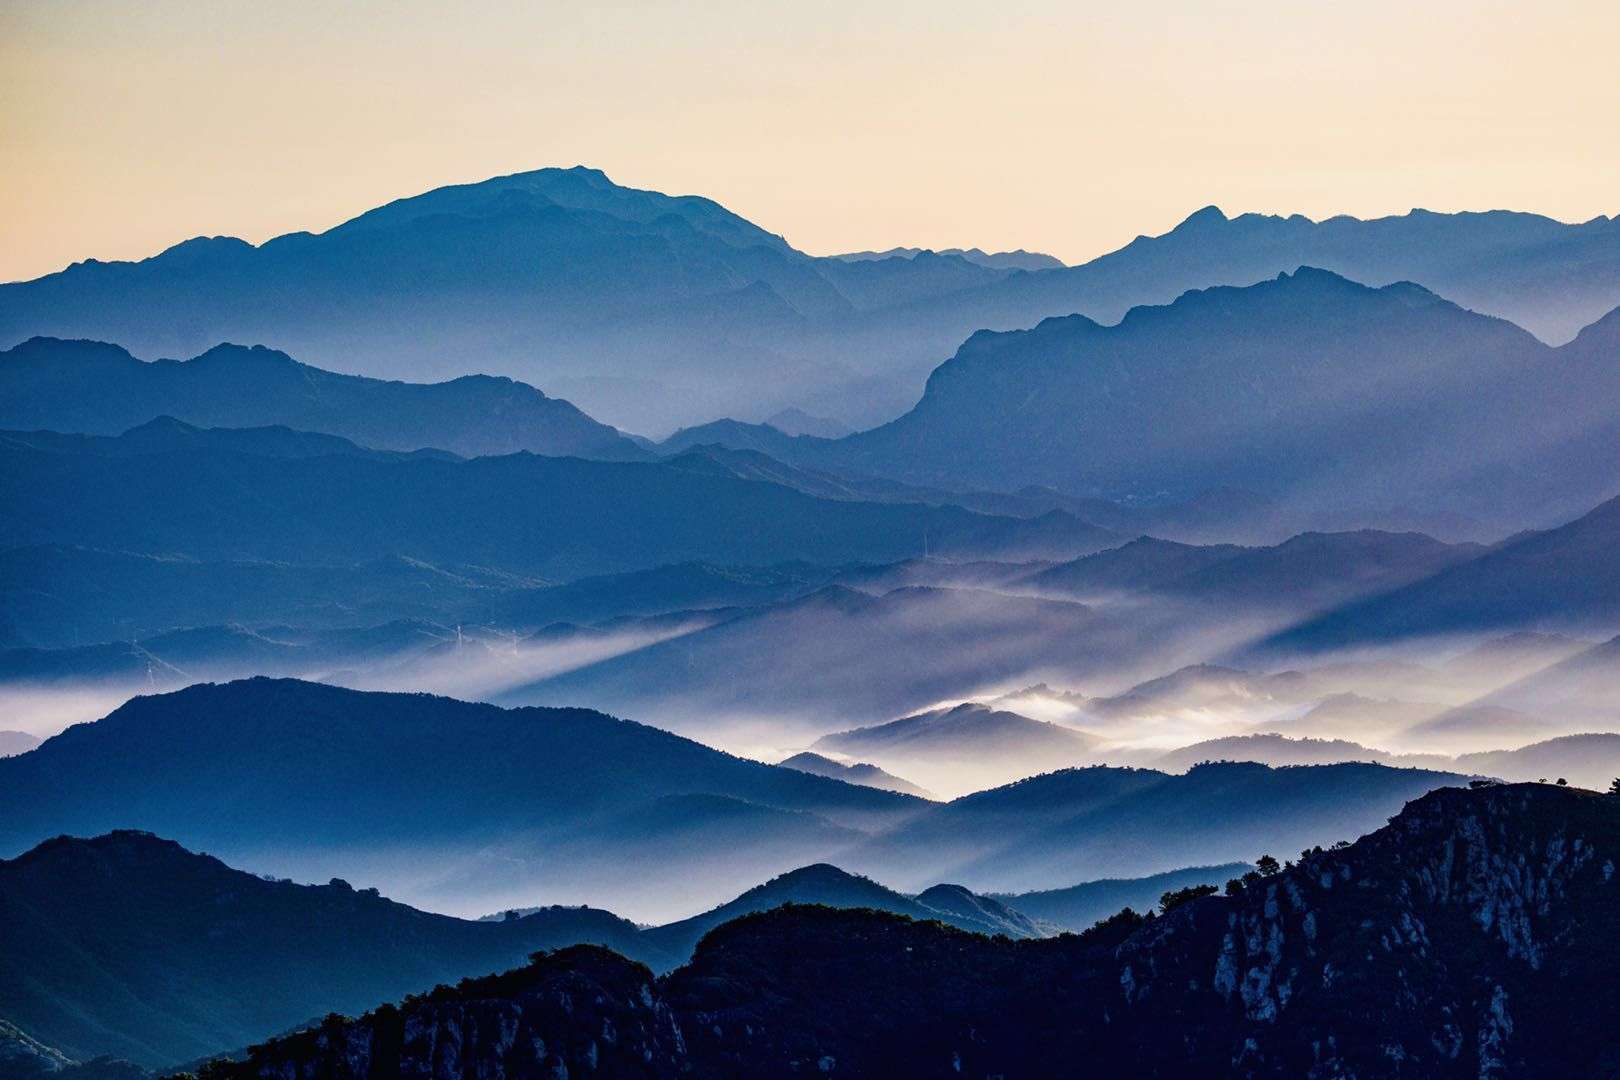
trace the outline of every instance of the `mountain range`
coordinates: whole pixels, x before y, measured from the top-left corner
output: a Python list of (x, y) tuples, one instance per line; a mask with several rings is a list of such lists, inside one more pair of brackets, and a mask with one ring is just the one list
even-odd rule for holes
[[(860, 560), (887, 561), (931, 550), (969, 556), (1009, 552), (1024, 558), (1073, 555), (1105, 546), (1115, 535), (1057, 511), (1035, 519), (989, 517), (952, 507), (816, 499), (779, 485), (699, 472), (659, 462), (608, 462), (518, 454), (465, 460), (438, 453), (390, 454), (284, 428), (200, 430), (172, 419), (153, 421), (116, 437), (72, 437), (20, 432), (0, 433), (0, 498), (12, 511), (0, 524), (0, 546), (68, 545), (222, 561), (347, 564), (400, 556), (436, 565), (464, 564), (553, 579), (645, 568), (689, 560), (765, 565), (799, 559), (831, 564)], [(68, 489), (79, 494), (70, 502), (57, 496)]]
[(0, 346), (38, 335), (118, 341), (142, 357), (195, 354), (224, 341), (270, 344), (333, 371), (417, 380), (454, 377), (473, 369), (525, 379), (620, 427), (655, 434), (722, 415), (761, 418), (793, 405), (858, 427), (883, 422), (910, 405), (929, 370), (973, 331), (1025, 329), (1050, 316), (1079, 314), (1104, 322), (1209, 285), (1244, 285), (1312, 264), (1379, 286), (1414, 280), (1464, 305), (1508, 318), (1557, 343), (1620, 304), (1620, 264), (1614, 219), (1570, 225), (1529, 214), (1412, 214), (1369, 221), (1224, 214), (1210, 206), (1160, 237), (1145, 237), (1081, 266), (1029, 269), (1030, 262), (962, 254), (902, 253), (873, 260), (815, 259), (706, 198), (669, 196), (616, 185), (597, 169), (545, 169), (435, 190), (388, 204), (320, 233), (292, 233), (255, 245), (231, 237), (193, 238), (139, 263), (84, 261), (37, 280), (0, 286)]
[(594, 421), (572, 405), (512, 379), (470, 375), (432, 385), (365, 378), (322, 370), (267, 348), (221, 344), (187, 361), (141, 362), (120, 347), (95, 342), (34, 338), (0, 354), (0, 428), (117, 435), (166, 415), (200, 428), (248, 428), (279, 427), (337, 436), (374, 449), (406, 451), (434, 448), (469, 457), (526, 451), (549, 456), (574, 456), (608, 460), (648, 460), (652, 455), (613, 429)]

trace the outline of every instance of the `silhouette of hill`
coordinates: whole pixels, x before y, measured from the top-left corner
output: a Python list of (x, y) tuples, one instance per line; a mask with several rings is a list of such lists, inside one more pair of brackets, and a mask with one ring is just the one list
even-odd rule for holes
[(187, 361), (141, 362), (117, 345), (36, 337), (0, 354), (0, 428), (35, 429), (115, 435), (164, 415), (204, 428), (252, 428), (278, 426), (338, 436), (372, 448), (407, 451), (433, 447), (469, 457), (527, 451), (552, 456), (575, 456), (612, 460), (645, 460), (651, 456), (611, 428), (596, 422), (567, 402), (549, 397), (530, 386), (504, 378), (471, 375), (432, 385), (365, 378), (322, 370), (261, 346), (219, 345)]
[(978, 933), (1003, 933), (1016, 937), (1041, 936), (1029, 920), (995, 901), (974, 897), (965, 904), (959, 887), (938, 886), (915, 898), (902, 895), (867, 878), (849, 874), (832, 865), (820, 864), (793, 870), (745, 892), (733, 900), (691, 918), (644, 931), (647, 940), (668, 955), (689, 957), (701, 938), (717, 926), (744, 915), (770, 910), (788, 904), (816, 904), (839, 908), (859, 908), (879, 910), (921, 919), (933, 919)]

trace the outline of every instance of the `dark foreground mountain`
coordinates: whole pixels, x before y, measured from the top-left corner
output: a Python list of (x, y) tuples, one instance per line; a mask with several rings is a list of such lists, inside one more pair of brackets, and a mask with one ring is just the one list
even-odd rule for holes
[(511, 379), (472, 375), (437, 384), (388, 381), (338, 374), (298, 362), (283, 353), (260, 346), (219, 345), (190, 360), (140, 361), (116, 345), (36, 337), (0, 354), (0, 428), (115, 435), (164, 415), (204, 428), (250, 428), (281, 426), (344, 437), (367, 447), (406, 451), (434, 447), (470, 457), (528, 451), (549, 456), (575, 456), (612, 460), (642, 460), (652, 456), (615, 430), (591, 419), (571, 404)]
[(332, 1011), (352, 1012), (416, 988), (510, 967), (535, 950), (591, 941), (664, 968), (686, 954), (667, 956), (633, 924), (596, 908), (548, 908), (502, 922), (475, 922), (422, 912), (335, 880), (321, 887), (257, 877), (145, 833), (117, 832), (86, 841), (63, 836), (0, 865), (0, 993), (7, 1016), (35, 1038), (77, 1059), (109, 1054), (160, 1067), (246, 1044)]
[(640, 916), (670, 917), (717, 903), (778, 872), (827, 858), (867, 834), (930, 805), (914, 798), (737, 758), (649, 727), (581, 709), (504, 709), (418, 694), (365, 693), (311, 683), (260, 678), (135, 699), (98, 722), (77, 725), (23, 756), (0, 759), (0, 855), (21, 852), (48, 836), (140, 827), (228, 859), (235, 865), (313, 880), (351, 874), (384, 887), (390, 895), (451, 910), (490, 911), (524, 903), (593, 901)]
[(1087, 934), (1042, 941), (988, 939), (886, 913), (795, 907), (738, 919), (705, 937), (691, 963), (663, 979), (602, 949), (582, 948), (553, 954), (503, 976), (464, 983), (255, 1048), (246, 1062), (221, 1066), (220, 1077), (533, 1076), (604, 1068), (619, 1076), (769, 1077), (803, 1075), (1060, 1077), (1082, 1069), (1121, 1075), (1440, 1077), (1608, 1075), (1620, 1065), (1611, 1027), (1620, 1005), (1620, 985), (1612, 977), (1620, 928), (1615, 861), (1620, 858), (1620, 799), (1568, 789), (1517, 786), (1436, 792), (1412, 804), (1384, 828), (1345, 848), (1307, 853), (1298, 864), (1227, 895), (1192, 900), (1145, 924), (1125, 916)]

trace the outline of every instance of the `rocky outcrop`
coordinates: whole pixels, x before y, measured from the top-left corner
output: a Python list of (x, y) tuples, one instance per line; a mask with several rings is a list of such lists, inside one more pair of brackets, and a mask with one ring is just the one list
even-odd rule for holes
[(1390, 825), (1349, 846), (1308, 853), (1276, 875), (1180, 905), (1163, 917), (1119, 919), (1081, 935), (1026, 941), (986, 937), (878, 912), (792, 906), (738, 919), (708, 934), (690, 964), (657, 982), (643, 969), (599, 949), (564, 950), (519, 972), (463, 985), (257, 1049), (245, 1064), (217, 1067), (229, 1077), (489, 1077), (566, 1075), (737, 1077), (804, 1076), (1171, 1076), (1420, 1077), (1601, 1076), (1620, 1072), (1620, 981), (1612, 977), (1620, 952), (1620, 799), (1541, 784), (1436, 791), (1410, 804)]
[(218, 1063), (205, 1067), (205, 1075), (238, 1074), (293, 1080), (333, 1077), (403, 1076), (487, 1078), (509, 1076), (556, 1078), (591, 1076), (664, 1078), (677, 1075), (686, 1056), (680, 1030), (667, 1003), (656, 997), (650, 970), (597, 946), (575, 946), (537, 957), (529, 967), (440, 989), (379, 1009), (354, 1023), (335, 1016), (311, 1030), (256, 1048), (246, 1066)]

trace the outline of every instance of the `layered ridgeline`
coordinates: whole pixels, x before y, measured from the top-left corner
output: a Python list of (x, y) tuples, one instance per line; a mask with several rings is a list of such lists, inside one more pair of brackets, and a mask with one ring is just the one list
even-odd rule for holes
[(133, 699), (99, 722), (77, 725), (24, 755), (0, 760), (0, 851), (12, 855), (61, 832), (87, 836), (118, 828), (144, 828), (251, 869), (318, 881), (340, 875), (380, 884), (390, 895), (444, 909), (478, 912), (530, 904), (610, 900), (614, 909), (642, 919), (680, 916), (720, 901), (782, 870), (818, 861), (930, 806), (916, 798), (744, 760), (646, 726), (579, 709), (503, 709), (422, 695), (364, 693), (291, 680), (255, 679)]
[(0, 286), (0, 346), (39, 334), (118, 341), (142, 357), (192, 355), (223, 341), (273, 344), (324, 368), (397, 378), (448, 378), (476, 369), (521, 378), (576, 401), (594, 416), (649, 435), (727, 414), (754, 420), (794, 405), (856, 425), (880, 422), (909, 406), (928, 371), (974, 330), (1030, 327), (1044, 317), (1077, 313), (1112, 322), (1134, 305), (1167, 302), (1190, 288), (1253, 282), (1302, 265), (1323, 266), (1375, 285), (1413, 279), (1467, 306), (1510, 318), (1556, 342), (1620, 303), (1619, 225), (1605, 218), (1574, 226), (1527, 214), (1413, 214), (1370, 221), (1225, 215), (1208, 207), (1162, 237), (1144, 238), (1082, 266), (1028, 269), (1030, 260), (985, 259), (972, 253), (900, 253), (874, 260), (815, 259), (706, 198), (670, 196), (618, 186), (596, 169), (547, 169), (440, 189), (389, 204), (319, 234), (293, 233), (256, 246), (230, 237), (197, 238), (135, 263), (82, 262), (37, 280)]
[(116, 437), (69, 437), (13, 431), (0, 436), (0, 500), (10, 511), (0, 522), (0, 546), (69, 545), (199, 559), (347, 565), (399, 555), (435, 565), (460, 564), (559, 580), (691, 560), (762, 565), (799, 559), (826, 564), (891, 560), (931, 552), (971, 557), (998, 552), (1029, 559), (1097, 550), (1118, 536), (1058, 510), (1034, 519), (989, 516), (951, 507), (816, 498), (782, 485), (655, 462), (609, 462), (519, 454), (463, 460), (439, 452), (405, 455), (364, 449), (338, 438), (277, 428), (201, 430), (163, 418)]
[(774, 449), (792, 460), (885, 475), (918, 483), (969, 486), (1049, 485), (1080, 495), (1147, 498), (1184, 497), (1224, 485), (1256, 491), (1317, 519), (1346, 519), (1415, 506), (1510, 529), (1570, 516), (1615, 493), (1608, 465), (1620, 443), (1620, 429), (1607, 406), (1620, 392), (1614, 335), (1600, 326), (1555, 350), (1511, 323), (1474, 313), (1413, 284), (1367, 287), (1326, 271), (1303, 268), (1257, 285), (1190, 292), (1167, 306), (1137, 308), (1112, 327), (1078, 315), (1047, 320), (1029, 331), (976, 334), (932, 374), (917, 407), (887, 425), (835, 442), (793, 438)]
[(1538, 785), (1434, 793), (1406, 808), (1389, 826), (1342, 849), (1308, 852), (1297, 864), (1225, 895), (1192, 899), (1148, 924), (1125, 917), (1087, 934), (1046, 941), (990, 939), (890, 914), (792, 907), (737, 920), (707, 936), (689, 965), (664, 978), (598, 947), (564, 950), (503, 976), (474, 980), (273, 1042), (220, 1071), (221, 1076), (516, 1076), (606, 1069), (623, 1076), (731, 1075), (769, 1077), (819, 1072), (855, 1076), (1070, 1076), (1078, 1066), (1127, 1075), (1406, 1076), (1604, 1075), (1616, 1067), (1611, 1018), (1620, 1010), (1620, 985), (1611, 977), (1619, 931), (1620, 799)]
[[(687, 961), (702, 935), (730, 919), (792, 903), (881, 910), (981, 933), (1026, 938), (1042, 934), (1035, 924), (1003, 903), (942, 884), (912, 898), (827, 865), (811, 865), (774, 878), (705, 913), (663, 926), (641, 928), (606, 911), (583, 907), (529, 908), (473, 921), (419, 911), (338, 879), (324, 885), (306, 885), (249, 874), (145, 832), (116, 832), (89, 839), (56, 837), (0, 866), (0, 1000), (24, 1039), (70, 1061), (116, 1056), (156, 1068), (239, 1049), (336, 1011), (351, 1014), (424, 987), (521, 965), (533, 951), (586, 943), (602, 945), (663, 972)], [(0, 1022), (0, 1066), (6, 1065), (4, 1022)]]
[(423, 695), (368, 693), (290, 680), (255, 679), (133, 699), (100, 721), (77, 725), (24, 755), (0, 760), (0, 854), (21, 853), (48, 836), (143, 828), (250, 869), (316, 881), (336, 875), (376, 884), (403, 901), (472, 913), (540, 903), (593, 903), (641, 920), (686, 916), (794, 867), (825, 861), (912, 892), (950, 881), (983, 893), (1058, 888), (1101, 877), (1132, 877), (1353, 837), (1381, 823), (1409, 797), (1465, 780), (1455, 773), (1352, 764), (1276, 769), (1250, 764), (1205, 765), (1178, 776), (1147, 769), (1094, 768), (1060, 771), (944, 804), (735, 757), (649, 727), (581, 709), (506, 709)]
[(0, 428), (116, 435), (166, 415), (200, 428), (251, 428), (277, 426), (342, 437), (371, 448), (405, 451), (434, 448), (470, 456), (528, 451), (549, 456), (575, 456), (608, 460), (641, 460), (652, 456), (615, 430), (591, 419), (572, 405), (512, 379), (470, 375), (436, 384), (385, 381), (323, 371), (268, 348), (219, 345), (187, 361), (142, 362), (120, 347), (97, 342), (34, 338), (0, 354)]

